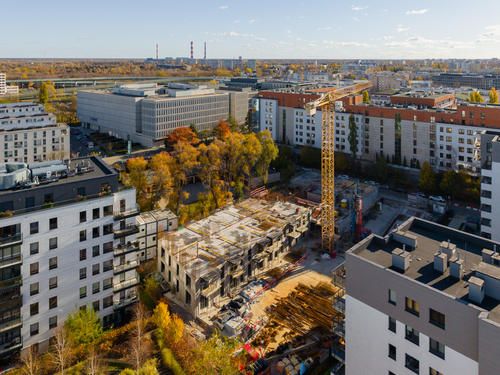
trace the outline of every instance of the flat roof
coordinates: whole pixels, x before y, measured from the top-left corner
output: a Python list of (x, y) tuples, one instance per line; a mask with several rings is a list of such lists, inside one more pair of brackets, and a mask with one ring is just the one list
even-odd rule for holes
[[(482, 262), (482, 250), (486, 248), (492, 250), (496, 242), (417, 218), (411, 218), (399, 227), (399, 233), (405, 233), (416, 237), (418, 246), (414, 249), (406, 244), (405, 249), (411, 257), (408, 270), (404, 271), (392, 266), (392, 252), (397, 249), (402, 249), (404, 245), (392, 237), (393, 241), (386, 242), (376, 235), (372, 235), (360, 243), (360, 249), (353, 248), (351, 251), (367, 261), (373, 262), (383, 267), (402, 274), (407, 277), (440, 291), (465, 302), (473, 304), (491, 312), (490, 318), (500, 323), (500, 301), (486, 296), (481, 305), (469, 299), (469, 290), (467, 281), (476, 275), (476, 271), (481, 272), (485, 270), (491, 273), (491, 267), (495, 268), (495, 272), (500, 279), (500, 268)], [(463, 276), (461, 280), (450, 277), (449, 267), (444, 274), (433, 269), (434, 256), (439, 250), (440, 245), (449, 240), (451, 244), (456, 246), (456, 251), (460, 253), (460, 259), (464, 260), (463, 269)], [(389, 237), (393, 234), (396, 230), (389, 234)]]
[(446, 93), (432, 93), (421, 91), (417, 91), (415, 92), (399, 93), (392, 96), (395, 97), (409, 98), (420, 99), (436, 99), (445, 96), (449, 95), (453, 95), (454, 94)]
[(176, 218), (177, 216), (167, 209), (163, 210), (155, 210), (141, 213), (140, 215), (136, 217), (136, 218), (140, 224), (146, 224), (155, 222), (159, 220), (172, 219)]

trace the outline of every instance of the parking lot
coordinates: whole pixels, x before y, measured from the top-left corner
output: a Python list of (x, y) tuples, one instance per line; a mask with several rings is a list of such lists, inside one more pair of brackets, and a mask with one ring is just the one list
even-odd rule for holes
[(93, 152), (100, 152), (100, 148), (98, 146), (89, 148), (83, 143), (78, 138), (78, 136), (88, 134), (90, 130), (82, 128), (76, 128), (72, 127), (70, 133), (70, 144), (71, 152), (78, 157), (86, 156), (91, 154)]

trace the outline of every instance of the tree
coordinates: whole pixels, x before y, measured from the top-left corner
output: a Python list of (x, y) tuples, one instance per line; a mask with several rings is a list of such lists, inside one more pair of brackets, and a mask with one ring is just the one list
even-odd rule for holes
[(375, 171), (377, 176), (380, 181), (384, 182), (387, 180), (389, 169), (385, 158), (381, 156), (377, 161), (375, 167)]
[(363, 98), (363, 102), (367, 102), (368, 103), (370, 102), (369, 93), (365, 90), (362, 91)]
[(140, 206), (142, 210), (147, 210), (149, 207), (149, 203), (147, 197), (147, 188), (148, 184), (147, 169), (147, 161), (142, 157), (137, 157), (127, 161), (127, 170), (130, 172), (125, 176), (128, 181), (136, 190), (136, 201)]
[(386, 154), (386, 163), (389, 164), (390, 164), (389, 156), (390, 155)]
[(152, 319), (157, 328), (161, 330), (165, 335), (168, 329), (168, 328), (172, 321), (172, 318), (168, 308), (168, 304), (161, 302), (154, 308)]
[(268, 171), (270, 163), (278, 156), (279, 149), (275, 145), (269, 130), (258, 132), (257, 137), (261, 145), (261, 152), (257, 161), (256, 166), (256, 170), (257, 174), (263, 178), (264, 185), (266, 184), (268, 179)]
[(433, 193), (436, 188), (436, 175), (432, 168), (428, 162), (424, 162), (420, 171), (419, 182), (419, 189), (429, 194)]
[[(199, 169), (198, 174), (203, 184), (209, 191), (212, 197), (215, 208), (220, 208), (232, 197), (232, 193), (229, 190), (229, 185), (222, 179), (224, 167), (223, 164), (223, 145), (222, 141), (217, 140), (208, 146), (203, 144), (199, 146)], [(210, 212), (211, 208), (210, 200), (208, 200), (203, 195), (202, 198), (206, 204), (204, 207)]]
[(138, 375), (140, 369), (149, 357), (151, 350), (151, 342), (145, 335), (146, 322), (149, 317), (145, 307), (140, 301), (134, 306), (133, 315), (133, 319), (134, 325), (131, 334), (131, 338), (129, 343), (131, 354), (135, 369)]
[(73, 348), (71, 344), (71, 340), (66, 329), (61, 325), (57, 330), (56, 334), (52, 339), (52, 344), (49, 353), (52, 362), (58, 369), (62, 375), (64, 375), (65, 370), (71, 363), (74, 353)]
[(319, 149), (314, 148), (310, 146), (303, 146), (300, 153), (301, 165), (309, 167), (320, 168), (321, 164), (321, 150)]
[(94, 309), (87, 306), (87, 308), (83, 309), (76, 308), (73, 312), (69, 314), (67, 319), (64, 324), (65, 329), (67, 332), (73, 346), (86, 345), (94, 343), (102, 336), (103, 332), (100, 319), (98, 318), (97, 313)]
[(214, 136), (219, 139), (223, 139), (227, 137), (231, 132), (231, 129), (225, 121), (221, 120), (219, 120), (219, 124), (213, 129)]
[(406, 167), (407, 167), (407, 165), (406, 156), (404, 156), (403, 162), (403, 166)]
[(189, 128), (185, 127), (179, 127), (181, 128), (176, 128), (166, 136), (165, 141), (165, 147), (174, 147), (177, 143), (181, 142), (188, 143), (194, 145), (198, 144), (201, 141), (197, 137), (195, 133)]
[(196, 138), (200, 138), (200, 136), (195, 124), (193, 123), (192, 122), (189, 126), (189, 129), (195, 134)]
[(499, 99), (498, 94), (495, 88), (493, 87), (492, 87), (489, 93), (489, 103), (492, 104), (497, 104), (499, 103)]
[(445, 194), (453, 197), (455, 195), (455, 191), (457, 182), (457, 175), (455, 171), (453, 170), (449, 170), (444, 173), (444, 174), (441, 182), (439, 186), (442, 191), (446, 193)]
[(484, 101), (482, 97), (478, 92), (475, 91), (470, 93), (469, 98), (466, 98), (467, 101), (472, 102), (480, 103), (484, 103)]
[(22, 366), (20, 370), (22, 375), (37, 375), (41, 374), (42, 368), (42, 362), (40, 357), (36, 348), (33, 345), (25, 349), (25, 351), (21, 357), (21, 362)]
[(234, 358), (234, 351), (241, 345), (237, 339), (227, 338), (216, 331), (208, 340), (200, 342), (198, 348), (195, 349), (196, 355), (195, 354), (196, 361), (194, 365), (196, 374), (203, 375), (210, 375), (214, 374), (225, 375), (231, 375), (239, 373), (239, 363)]
[(47, 103), (48, 99), (48, 88), (46, 82), (42, 82), (42, 83), (39, 90), (39, 102), (45, 105)]
[(172, 177), (173, 187), (169, 202), (169, 207), (172, 207), (175, 214), (178, 215), (180, 205), (182, 198), (186, 199), (190, 196), (187, 192), (183, 192), (183, 186), (185, 185), (187, 176), (192, 170), (198, 166), (197, 160), (199, 153), (190, 143), (180, 142), (174, 145), (174, 149), (173, 156), (168, 159), (168, 165)]
[(270, 165), (272, 167), (279, 171), (280, 173), (281, 180), (285, 182), (289, 182), (295, 173), (295, 166), (292, 160), (292, 152), (290, 148), (285, 146), (280, 146), (277, 158), (272, 161)]
[(335, 171), (344, 173), (348, 170), (349, 164), (349, 162), (344, 152), (335, 152), (334, 166), (335, 170)]
[(238, 124), (233, 118), (231, 114), (230, 114), (226, 121), (226, 122), (230, 128), (231, 132), (235, 132), (238, 131)]
[(158, 203), (163, 199), (167, 201), (172, 191), (173, 180), (170, 171), (169, 166), (171, 158), (167, 152), (163, 152), (153, 156), (151, 159), (150, 165), (152, 173), (152, 185), (149, 197), (150, 209), (158, 208)]
[(145, 280), (145, 284), (144, 289), (146, 292), (152, 299), (155, 303), (159, 301), (162, 297), (160, 286), (160, 285), (157, 279), (153, 277), (150, 277)]
[(102, 374), (108, 364), (104, 360), (102, 354), (97, 350), (96, 350), (95, 346), (92, 346), (91, 350), (87, 358), (85, 365), (85, 375), (98, 375)]
[(350, 146), (351, 156), (353, 163), (354, 164), (356, 160), (356, 154), (358, 150), (358, 141), (357, 139), (358, 135), (357, 131), (357, 127), (355, 123), (355, 118), (353, 114), (352, 113), (349, 117), (349, 130), (348, 141)]
[(244, 125), (242, 131), (246, 134), (250, 133), (252, 130), (252, 109), (248, 110)]

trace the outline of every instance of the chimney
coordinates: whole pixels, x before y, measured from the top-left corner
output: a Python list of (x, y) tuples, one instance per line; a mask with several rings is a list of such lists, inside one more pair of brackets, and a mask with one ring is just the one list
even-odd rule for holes
[[(482, 262), (484, 262), (488, 264), (492, 264), (492, 257), (495, 253), (491, 250), (487, 249), (483, 249), (482, 252)], [(495, 250), (496, 252), (496, 249)]]
[(437, 272), (445, 273), (448, 268), (448, 261), (447, 256), (446, 254), (442, 252), (441, 248), (440, 246), (439, 252), (435, 253), (434, 256), (434, 270), (439, 271)]
[(400, 270), (404, 272), (405, 271), (410, 267), (410, 253), (405, 251), (405, 245), (403, 245), (403, 249), (397, 248), (396, 249), (392, 251), (392, 266), (395, 268)]
[(484, 298), (485, 292), (485, 284), (484, 280), (481, 279), (474, 276), (472, 276), (469, 280), (469, 299), (474, 302), (480, 304), (481, 304)]
[(449, 263), (450, 269), (450, 276), (456, 279), (461, 280), (462, 277), (464, 260), (460, 260), (460, 254), (457, 250), (457, 257), (454, 257), (450, 259), (450, 265)]

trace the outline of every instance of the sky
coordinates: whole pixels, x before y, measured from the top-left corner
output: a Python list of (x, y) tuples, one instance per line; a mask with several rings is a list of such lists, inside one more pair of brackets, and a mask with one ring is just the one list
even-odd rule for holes
[(500, 1), (484, 0), (478, 3), (462, 0), (449, 1), (437, 0), (410, 1), (402, 0), (357, 1), (319, 0), (312, 2), (289, 1), (163, 0), (134, 1), (126, 0), (49, 0), (44, 2), (32, 0), (2, 1), (0, 28), (0, 58), (154, 58), (157, 43), (160, 57), (190, 57), (190, 42), (194, 41), (194, 58), (203, 58), (203, 43), (207, 41), (207, 58), (280, 59), (405, 59), (450, 58), (482, 59), (500, 57)]

